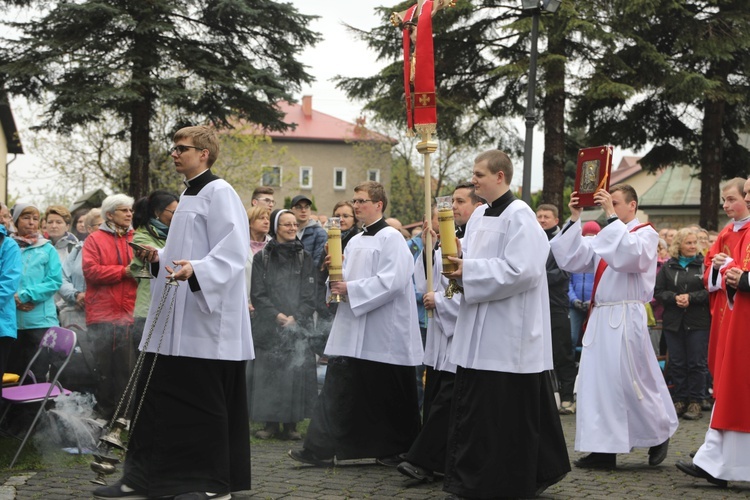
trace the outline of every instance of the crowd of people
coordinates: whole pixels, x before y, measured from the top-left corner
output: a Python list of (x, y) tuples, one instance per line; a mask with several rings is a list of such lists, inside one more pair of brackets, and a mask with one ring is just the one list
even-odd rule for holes
[[(471, 183), (459, 184), (452, 194), (458, 256), (443, 259), (436, 212), (412, 235), (397, 220), (385, 218), (389, 201), (383, 185), (369, 180), (355, 187), (352, 200), (340, 200), (330, 214), (312, 214), (312, 198), (300, 193), (286, 210), (277, 208), (272, 187), (258, 187), (245, 207), (231, 186), (210, 172), (219, 152), (215, 134), (207, 127), (188, 127), (176, 133), (171, 155), (188, 188), (181, 195), (159, 190), (137, 201), (122, 193), (109, 196), (96, 208), (73, 212), (55, 204), (42, 211), (30, 203), (0, 208), (0, 299), (0, 372), (21, 372), (32, 357), (46, 328), (60, 324), (80, 331), (80, 363), (91, 371), (75, 388), (95, 394), (98, 415), (109, 422), (117, 416), (118, 404), (141, 351), (145, 368), (137, 382), (136, 397), (143, 409), (131, 440), (122, 480), (95, 491), (95, 498), (137, 498), (165, 496), (220, 499), (250, 486), (249, 420), (263, 424), (254, 436), (302, 442), (288, 453), (296, 461), (325, 468), (340, 460), (370, 458), (416, 480), (442, 478), (450, 498), (534, 497), (564, 478), (571, 468), (559, 415), (576, 414), (576, 467), (613, 469), (617, 455), (646, 447), (650, 466), (662, 464), (679, 419), (698, 419), (713, 408), (709, 432), (693, 463), (677, 462), (681, 471), (719, 485), (750, 477), (750, 459), (732, 448), (748, 441), (750, 402), (746, 393), (735, 403), (734, 377), (747, 375), (740, 353), (748, 353), (737, 312), (747, 308), (749, 239), (746, 233), (750, 181), (735, 178), (723, 186), (723, 207), (732, 222), (718, 234), (695, 227), (656, 229), (637, 220), (638, 196), (631, 186), (620, 184), (594, 194), (605, 222), (583, 221), (576, 192), (570, 198), (571, 218), (561, 226), (557, 206), (542, 204), (534, 212), (510, 191), (514, 168), (506, 154), (494, 149), (476, 157)], [(343, 254), (343, 280), (330, 280), (326, 224), (331, 216), (339, 219)], [(321, 388), (315, 375), (321, 363), (327, 371)], [(741, 416), (727, 407), (736, 404), (748, 409)], [(450, 299), (444, 293), (450, 285), (461, 291)], [(304, 436), (297, 425), (311, 419)], [(166, 311), (161, 307), (170, 294), (174, 299)], [(433, 269), (427, 269), (427, 252), (432, 252)], [(424, 247), (427, 232), (436, 245)]]

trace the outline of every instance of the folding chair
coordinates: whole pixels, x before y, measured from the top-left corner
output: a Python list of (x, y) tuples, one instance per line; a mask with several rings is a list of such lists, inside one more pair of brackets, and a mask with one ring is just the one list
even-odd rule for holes
[[(17, 386), (3, 388), (2, 398), (6, 403), (6, 408), (0, 419), (1, 424), (5, 418), (13, 404), (41, 403), (39, 408), (20, 445), (10, 465), (11, 469), (31, 434), (43, 411), (45, 411), (47, 402), (55, 399), (61, 395), (70, 395), (71, 391), (64, 389), (58, 381), (59, 376), (68, 363), (74, 351), (77, 338), (75, 332), (61, 327), (50, 327), (44, 335), (36, 352), (29, 363)], [(45, 348), (55, 354), (51, 358), (58, 357), (65, 360), (55, 372), (51, 381), (37, 382), (32, 373), (31, 369), (37, 359)], [(32, 379), (33, 383), (23, 385), (27, 377)], [(48, 380), (52, 368), (51, 364), (46, 372)]]

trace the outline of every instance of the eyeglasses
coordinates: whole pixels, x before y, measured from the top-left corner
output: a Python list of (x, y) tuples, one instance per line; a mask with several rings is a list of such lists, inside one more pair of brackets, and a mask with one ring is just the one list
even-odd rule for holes
[(292, 208), (300, 210), (309, 210), (311, 207), (311, 205), (296, 205), (293, 207)]
[(197, 146), (181, 145), (176, 145), (174, 146), (168, 150), (169, 155), (170, 155), (176, 152), (178, 156), (179, 156), (184, 153), (190, 149), (202, 150), (206, 148), (195, 147)]
[(274, 206), (275, 204), (275, 200), (271, 198), (266, 198), (268, 197), (264, 198), (258, 198), (257, 200), (271, 206)]
[(133, 213), (133, 209), (129, 208), (118, 208), (114, 210), (118, 212), (129, 213)]
[(374, 201), (371, 199), (353, 199), (349, 201), (354, 205), (364, 204), (364, 203)]
[(172, 210), (165, 208), (164, 211), (168, 212), (173, 215), (174, 215), (175, 211), (173, 210)]
[(279, 227), (287, 227), (285, 228), (293, 227), (297, 227), (300, 225), (297, 223), (286, 223), (284, 224), (279, 224)]
[(352, 215), (346, 214), (343, 214), (339, 215), (333, 215), (336, 217), (349, 219), (347, 218), (354, 218), (354, 216)]

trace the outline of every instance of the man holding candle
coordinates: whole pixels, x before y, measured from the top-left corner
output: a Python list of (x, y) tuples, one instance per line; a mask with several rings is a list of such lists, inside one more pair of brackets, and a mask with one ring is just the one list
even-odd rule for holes
[(561, 480), (570, 469), (566, 447), (548, 371), (552, 368), (549, 305), (545, 264), (549, 251), (549, 244), (531, 209), (510, 192), (513, 168), (509, 157), (501, 150), (489, 150), (475, 159), (472, 181), (477, 195), (488, 202), (471, 214), (459, 251), (460, 258), (450, 258), (458, 268), (447, 277), (461, 280), (464, 288), (449, 357), (457, 367), (451, 412), (444, 489), (456, 496), (474, 498), (517, 497), (536, 497), (551, 485)]
[[(417, 480), (433, 479), (435, 473), (444, 474), (450, 413), (455, 378), (456, 366), (448, 358), (460, 302), (460, 296), (445, 297), (445, 292), (450, 283), (444, 275), (442, 247), (434, 251), (433, 266), (433, 291), (426, 291), (427, 284), (425, 268), (426, 264), (422, 253), (417, 257), (414, 273), (417, 291), (422, 292), (425, 308), (433, 311), (433, 318), (428, 322), (424, 361), (426, 367), (425, 395), (423, 407), (423, 428), (397, 469), (400, 473)], [(474, 193), (473, 185), (466, 183), (458, 186), (454, 191), (450, 205), (445, 210), (438, 204), (441, 246), (450, 240), (453, 244), (454, 256), (456, 247), (455, 238), (461, 234), (472, 212), (483, 203)], [(425, 223), (422, 234), (429, 229)]]
[(420, 364), (423, 354), (418, 324), (414, 290), (412, 285), (413, 259), (404, 239), (398, 231), (386, 224), (382, 214), (388, 202), (383, 186), (376, 182), (368, 181), (356, 187), (352, 201), (357, 219), (364, 224), (363, 232), (351, 238), (344, 252), (343, 280), (329, 283), (331, 293), (346, 297), (346, 302), (339, 303), (324, 354), (330, 357), (324, 385), (317, 402), (302, 450), (289, 450), (291, 459), (317, 466), (332, 466), (334, 456), (338, 459), (376, 458), (378, 464), (396, 466), (399, 462), (397, 455), (408, 450), (420, 427), (414, 367)]

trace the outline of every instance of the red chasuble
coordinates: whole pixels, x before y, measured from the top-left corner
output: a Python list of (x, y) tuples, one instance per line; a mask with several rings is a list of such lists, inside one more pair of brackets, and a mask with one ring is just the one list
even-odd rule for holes
[[(724, 355), (717, 375), (714, 379), (714, 388), (716, 399), (711, 421), (711, 428), (719, 430), (727, 430), (750, 433), (750, 338), (748, 324), (750, 316), (750, 291), (737, 291), (734, 296), (734, 302), (727, 329), (723, 331), (722, 344), (719, 348), (723, 350)], [(750, 269), (750, 231), (745, 231), (741, 243), (732, 250), (736, 260), (725, 268), (739, 267), (747, 273)]]
[[(724, 355), (722, 338), (729, 323), (732, 312), (727, 306), (727, 300), (726, 293), (722, 290), (710, 293), (709, 298), (711, 317), (711, 322), (708, 353), (708, 367), (713, 377), (717, 377), (721, 362)], [(714, 244), (710, 248), (704, 260), (704, 265), (706, 269), (704, 273), (704, 284), (707, 289), (713, 269), (712, 264), (713, 257), (719, 253), (725, 253), (734, 259), (733, 250), (740, 242), (747, 229), (750, 228), (750, 223), (746, 224), (737, 232), (733, 231), (734, 224), (730, 223), (722, 230)]]

